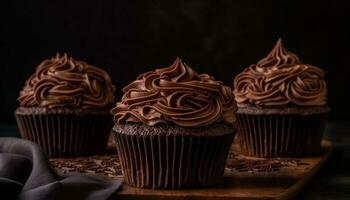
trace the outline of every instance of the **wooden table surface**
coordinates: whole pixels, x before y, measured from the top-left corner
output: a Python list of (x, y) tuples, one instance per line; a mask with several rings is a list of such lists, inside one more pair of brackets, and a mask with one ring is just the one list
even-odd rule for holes
[(349, 200), (350, 198), (350, 122), (334, 122), (328, 124), (326, 132), (325, 138), (330, 139), (333, 143), (333, 152), (327, 163), (314, 179), (300, 192), (296, 199), (305, 200)]
[[(327, 200), (350, 200), (350, 122), (334, 122), (328, 124), (325, 138), (330, 139), (333, 143), (333, 152), (331, 156), (326, 164), (316, 177), (312, 179), (309, 183), (296, 197), (296, 199), (305, 200), (312, 200), (316, 199)], [(18, 136), (18, 132), (15, 124), (0, 124), (0, 136)]]

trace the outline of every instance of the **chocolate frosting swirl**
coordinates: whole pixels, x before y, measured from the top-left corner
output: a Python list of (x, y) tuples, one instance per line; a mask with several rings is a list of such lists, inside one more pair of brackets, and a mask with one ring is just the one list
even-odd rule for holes
[(89, 65), (85, 62), (73, 59), (65, 54), (61, 57), (58, 53), (55, 57), (45, 60), (36, 68), (36, 72), (27, 80), (23, 89), (20, 93), (19, 100), (21, 106), (29, 107), (33, 107), (37, 106), (51, 108), (63, 107), (86, 108), (100, 108), (105, 107), (114, 102), (114, 98), (115, 88), (112, 84), (109, 75), (104, 71), (96, 67)]
[(263, 59), (247, 68), (234, 79), (234, 92), (236, 102), (237, 101), (238, 107), (245, 107), (251, 105), (262, 107), (304, 106), (322, 106), (326, 104), (327, 94), (326, 84), (324, 80), (324, 71), (317, 67), (302, 63), (296, 55), (288, 51), (283, 47), (282, 40), (279, 39), (273, 50)]
[(222, 121), (226, 123), (232, 123), (234, 120), (234, 115), (236, 107), (232, 93), (229, 87), (223, 86), (222, 82), (215, 81), (214, 78), (206, 74), (199, 74), (177, 58), (174, 64), (169, 67), (148, 72), (142, 74), (133, 82), (123, 89), (124, 94), (122, 99), (111, 112), (114, 114), (114, 120), (117, 124), (134, 123), (143, 123), (150, 126), (163, 123), (167, 124), (171, 123), (185, 127), (194, 127), (203, 126)]

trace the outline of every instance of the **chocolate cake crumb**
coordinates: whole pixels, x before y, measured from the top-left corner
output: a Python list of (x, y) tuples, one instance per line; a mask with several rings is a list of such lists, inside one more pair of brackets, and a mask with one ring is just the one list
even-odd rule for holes
[(178, 135), (185, 136), (215, 136), (227, 134), (231, 134), (234, 130), (233, 124), (218, 123), (214, 123), (210, 125), (206, 126), (192, 128), (184, 127), (179, 126), (170, 124), (163, 124), (155, 126), (148, 126), (141, 124), (136, 123), (132, 124), (116, 124), (113, 128), (113, 132), (131, 135), (175, 135), (180, 136)]
[(321, 114), (325, 114), (329, 112), (330, 112), (330, 107), (324, 106), (301, 107), (296, 107), (276, 108), (263, 108), (251, 106), (246, 106), (248, 107), (240, 107), (237, 112), (237, 114), (259, 115), (280, 115), (293, 114), (306, 116), (308, 115)]

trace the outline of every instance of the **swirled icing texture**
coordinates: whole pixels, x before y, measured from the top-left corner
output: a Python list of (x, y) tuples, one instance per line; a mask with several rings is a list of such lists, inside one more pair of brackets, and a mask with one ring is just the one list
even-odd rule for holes
[(114, 102), (114, 98), (115, 88), (112, 84), (109, 75), (104, 71), (96, 67), (89, 65), (85, 62), (73, 59), (65, 54), (61, 57), (58, 53), (55, 57), (45, 60), (36, 68), (36, 72), (27, 80), (23, 89), (20, 93), (19, 100), (21, 106), (30, 107), (37, 106), (51, 108), (63, 107), (82, 108), (101, 108), (110, 105)]
[(281, 39), (279, 39), (273, 50), (263, 59), (247, 68), (241, 73), (235, 77), (234, 84), (234, 91), (235, 99), (239, 107), (253, 106), (262, 107), (318, 106), (322, 106), (326, 104), (327, 94), (326, 84), (324, 80), (324, 71), (317, 67), (302, 63), (296, 55), (286, 50), (283, 46)]
[(232, 123), (234, 119), (236, 107), (232, 93), (229, 87), (223, 86), (222, 82), (215, 81), (214, 78), (206, 74), (198, 74), (186, 64), (178, 58), (173, 65), (169, 67), (148, 72), (142, 74), (133, 82), (123, 89), (124, 94), (121, 100), (112, 111), (114, 115), (114, 120), (117, 124), (136, 123), (142, 123), (151, 126), (158, 124), (174, 124), (185, 127), (194, 127), (203, 126), (218, 122)]

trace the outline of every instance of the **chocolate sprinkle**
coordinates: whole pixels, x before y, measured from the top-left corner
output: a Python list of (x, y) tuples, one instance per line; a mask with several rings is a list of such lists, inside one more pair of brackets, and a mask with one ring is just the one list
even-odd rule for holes
[(62, 173), (76, 172), (89, 174), (92, 175), (102, 175), (113, 179), (118, 178), (122, 178), (122, 172), (121, 167), (118, 156), (110, 154), (111, 155), (99, 155), (86, 157), (68, 158), (56, 158), (50, 159), (51, 164)]
[(299, 159), (289, 158), (270, 158), (264, 159), (258, 158), (260, 159), (249, 158), (242, 156), (238, 154), (234, 151), (229, 152), (229, 156), (226, 164), (226, 168), (230, 170), (232, 172), (249, 172), (253, 173), (262, 172), (272, 172), (279, 171), (284, 168), (293, 168), (304, 165), (310, 165), (307, 163), (303, 162)]
[[(121, 166), (118, 156), (112, 149), (115, 149), (114, 144), (110, 138), (107, 149), (110, 149), (106, 155), (98, 155), (86, 157), (66, 158), (54, 158), (50, 159), (52, 164), (56, 169), (62, 173), (66, 173), (75, 172), (85, 173), (91, 175), (101, 175), (107, 178), (116, 179), (124, 178), (123, 177)], [(306, 166), (310, 164), (303, 162), (299, 159), (289, 158), (272, 158), (264, 159), (258, 158), (256, 159), (240, 155), (236, 148), (233, 145), (227, 159), (226, 168), (232, 172), (236, 172), (261, 173), (274, 172), (279, 171), (285, 168), (294, 168), (300, 166)]]

